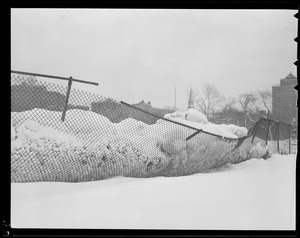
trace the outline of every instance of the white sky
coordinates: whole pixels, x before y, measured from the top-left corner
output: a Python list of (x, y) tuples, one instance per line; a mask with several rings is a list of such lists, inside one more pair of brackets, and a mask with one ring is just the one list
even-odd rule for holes
[(205, 82), (215, 84), (225, 96), (236, 96), (241, 93), (270, 88), (291, 72), (296, 76), (296, 67), (292, 64), (296, 61), (297, 45), (293, 40), (297, 35), (297, 21), (293, 16), (298, 11), (286, 10), (163, 10), (152, 9), (146, 10), (114, 9), (11, 9), (11, 69), (15, 70), (69, 77), (98, 82), (100, 86), (93, 86), (73, 83), (74, 87), (90, 91), (130, 103), (136, 103), (143, 99), (151, 102), (154, 107), (174, 106), (174, 90), (175, 84), (177, 89), (177, 105), (179, 109), (187, 107), (187, 92), (190, 86), (195, 90), (200, 92)]

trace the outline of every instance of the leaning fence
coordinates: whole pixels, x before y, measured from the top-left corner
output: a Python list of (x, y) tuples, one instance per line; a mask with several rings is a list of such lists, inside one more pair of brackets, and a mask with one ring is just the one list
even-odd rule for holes
[[(77, 79), (15, 71), (12, 71), (11, 78), (11, 182), (18, 182), (59, 181), (70, 182), (79, 182), (104, 179), (116, 176), (141, 177), (164, 176), (179, 176), (208, 171), (230, 163), (235, 163), (245, 158), (240, 153), (238, 149), (249, 136), (238, 138), (226, 137), (172, 120), (165, 118), (150, 111), (126, 103), (85, 91), (76, 89), (71, 86), (76, 83), (87, 83), (94, 86), (98, 84)], [(65, 85), (45, 81), (44, 78), (61, 80)]]
[(263, 141), (271, 150), (273, 152), (284, 154), (296, 153), (297, 149), (297, 126), (295, 125), (289, 124), (274, 120), (265, 118), (260, 118), (250, 129), (248, 133), (252, 135), (252, 142), (257, 138)]

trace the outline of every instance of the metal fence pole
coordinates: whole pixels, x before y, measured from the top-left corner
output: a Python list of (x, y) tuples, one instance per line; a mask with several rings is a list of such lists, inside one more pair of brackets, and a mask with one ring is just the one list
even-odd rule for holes
[(270, 123), (268, 119), (267, 121), (267, 125), (266, 136), (266, 146), (268, 144), (269, 134), (269, 127)]
[(68, 86), (66, 94), (66, 99), (65, 104), (62, 115), (61, 120), (64, 121), (65, 119), (66, 112), (67, 110), (69, 97), (72, 83), (72, 77), (70, 77), (68, 82)]
[(279, 154), (280, 150), (279, 146), (279, 142), (280, 134), (279, 136), (280, 130), (280, 124), (278, 121), (277, 126), (277, 151)]
[(289, 154), (291, 154), (291, 139), (290, 141), (291, 137), (291, 126), (289, 126), (289, 139), (288, 137), (289, 141)]

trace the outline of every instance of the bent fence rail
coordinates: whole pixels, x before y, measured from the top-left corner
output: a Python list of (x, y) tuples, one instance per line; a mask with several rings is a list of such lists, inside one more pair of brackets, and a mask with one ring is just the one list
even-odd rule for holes
[(289, 124), (274, 120), (265, 118), (260, 118), (249, 130), (248, 134), (252, 136), (252, 142), (257, 138), (261, 139), (264, 143), (270, 147), (272, 151), (276, 151), (278, 153), (285, 154), (289, 154), (297, 152), (297, 126), (295, 125)]
[[(72, 82), (86, 83), (86, 81), (70, 78), (16, 71), (12, 71), (11, 78), (11, 182), (18, 182), (57, 181), (72, 182), (79, 182), (104, 179), (119, 175), (133, 177), (170, 176), (177, 176), (203, 172), (245, 159), (238, 149), (250, 135), (240, 138), (228, 138), (175, 121), (129, 104), (95, 94), (72, 88)], [(44, 77), (66, 80), (69, 85), (61, 85), (45, 82)], [(88, 82), (93, 86), (97, 83)]]

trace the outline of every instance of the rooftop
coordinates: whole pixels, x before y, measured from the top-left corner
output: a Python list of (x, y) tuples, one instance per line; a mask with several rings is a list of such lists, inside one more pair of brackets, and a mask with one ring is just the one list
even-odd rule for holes
[(285, 77), (285, 79), (296, 79), (296, 78), (290, 71), (290, 74)]

